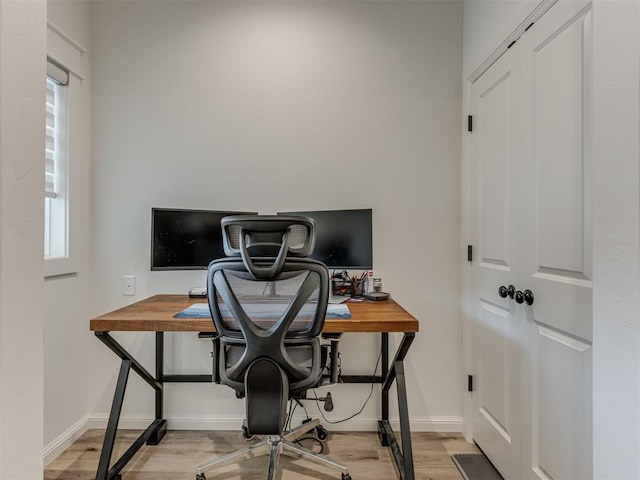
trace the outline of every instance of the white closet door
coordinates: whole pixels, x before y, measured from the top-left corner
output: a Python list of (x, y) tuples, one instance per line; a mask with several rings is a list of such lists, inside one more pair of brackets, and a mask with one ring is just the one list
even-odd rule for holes
[(529, 340), (527, 347), (524, 397), (530, 421), (524, 426), (523, 447), (524, 477), (548, 480), (590, 479), (592, 474), (591, 417), (592, 264), (590, 127), (591, 123), (591, 16), (589, 4), (560, 1), (519, 40), (522, 55), (523, 129), (523, 164), (521, 232), (521, 290), (529, 289), (534, 295), (534, 305), (524, 307)]
[[(475, 121), (469, 148), (471, 242), (474, 247), (474, 260), (470, 269), (470, 290), (474, 351), (473, 438), (506, 479), (580, 480), (592, 478), (592, 395), (591, 390), (592, 356), (591, 137), (591, 18), (590, 1), (559, 1), (471, 86), (470, 111)], [(498, 296), (498, 288), (515, 285), (515, 298)]]
[(523, 324), (515, 316), (516, 310), (513, 300), (498, 295), (499, 286), (517, 285), (519, 254), (518, 224), (520, 189), (520, 106), (519, 87), (520, 79), (517, 47), (506, 52), (480, 79), (473, 84), (470, 99), (474, 125), (470, 138), (470, 191), (472, 244), (474, 249), (470, 280), (474, 359), (473, 428), (474, 439), (506, 478), (517, 478), (520, 472), (521, 366)]

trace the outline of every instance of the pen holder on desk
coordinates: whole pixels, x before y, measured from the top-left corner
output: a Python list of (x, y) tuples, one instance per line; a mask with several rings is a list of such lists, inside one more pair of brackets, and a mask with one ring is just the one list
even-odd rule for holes
[(331, 281), (331, 291), (332, 295), (351, 295), (353, 290), (353, 282), (348, 280), (338, 279), (333, 278)]
[(331, 291), (332, 295), (346, 295), (354, 297), (355, 296), (362, 296), (365, 292), (366, 279), (356, 280), (348, 280), (332, 278), (331, 281)]

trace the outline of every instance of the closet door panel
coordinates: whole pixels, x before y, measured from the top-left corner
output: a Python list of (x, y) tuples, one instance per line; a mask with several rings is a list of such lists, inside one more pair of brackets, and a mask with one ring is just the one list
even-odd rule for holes
[(590, 12), (588, 8), (568, 18), (561, 18), (570, 5), (558, 4), (522, 39), (524, 56), (523, 73), (523, 91), (526, 107), (524, 111), (524, 150), (523, 253), (525, 282), (521, 287), (531, 289), (540, 300), (535, 306), (536, 321), (587, 340), (592, 339), (591, 304), (591, 173), (590, 150)]
[(583, 90), (581, 83), (583, 76), (582, 55), (575, 55), (582, 50), (582, 26), (579, 21), (571, 24), (535, 49), (532, 56), (533, 68), (531, 81), (533, 85), (533, 151), (536, 176), (533, 180), (536, 186), (535, 194), (537, 211), (536, 219), (538, 244), (537, 253), (539, 268), (557, 272), (561, 277), (567, 273), (584, 277), (584, 249), (582, 243), (584, 232), (583, 206), (584, 202), (583, 133), (582, 127), (583, 105)]
[(522, 321), (517, 320), (514, 300), (499, 296), (499, 287), (516, 284), (519, 258), (518, 245), (520, 153), (519, 134), (520, 113), (519, 104), (519, 60), (515, 48), (501, 57), (472, 87), (471, 98), (475, 132), (471, 133), (470, 197), (472, 208), (472, 241), (474, 248), (474, 258), (471, 268), (471, 282), (474, 362), (473, 425), (474, 439), (494, 464), (508, 477), (517, 476), (520, 471), (520, 419)]
[(547, 480), (591, 478), (591, 349), (592, 327), (591, 206), (590, 114), (591, 90), (591, 15), (589, 5), (560, 1), (521, 38), (522, 57), (523, 127), (523, 192), (521, 235), (522, 256), (520, 289), (530, 289), (535, 297), (532, 305), (523, 304), (529, 340), (525, 366), (529, 373), (523, 394), (530, 417), (525, 427), (523, 463), (526, 467), (523, 476)]
[(532, 379), (535, 395), (532, 400), (532, 410), (533, 428), (530, 434), (532, 439), (531, 470), (537, 478), (545, 480), (554, 479), (591, 479), (591, 466), (589, 453), (591, 448), (591, 438), (588, 427), (591, 408), (591, 347), (589, 343), (584, 342), (547, 328), (537, 325), (537, 333), (534, 339), (535, 358), (539, 359), (533, 366)]

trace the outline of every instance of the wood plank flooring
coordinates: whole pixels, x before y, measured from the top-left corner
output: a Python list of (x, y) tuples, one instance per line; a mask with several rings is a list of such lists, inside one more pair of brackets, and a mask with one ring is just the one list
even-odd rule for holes
[[(122, 480), (194, 480), (197, 465), (248, 445), (239, 432), (183, 431), (169, 431), (158, 446), (144, 446), (122, 472)], [(396, 471), (389, 448), (381, 447), (376, 432), (335, 432), (330, 434), (323, 453), (348, 465), (353, 480), (391, 480), (399, 478)], [(458, 480), (462, 478), (450, 457), (453, 453), (478, 452), (476, 446), (466, 442), (460, 433), (431, 433), (419, 432), (412, 434), (416, 480)], [(104, 431), (95, 429), (86, 432), (64, 452), (46, 467), (43, 480), (94, 480), (97, 468)], [(337, 480), (340, 475), (302, 459), (281, 455), (277, 480)], [(251, 480), (264, 479), (267, 463), (267, 456), (242, 460), (240, 463), (207, 473), (207, 480)], [(120, 431), (113, 458), (117, 459), (140, 432), (132, 430)], [(303, 445), (318, 452), (317, 444), (311, 440), (304, 440)]]

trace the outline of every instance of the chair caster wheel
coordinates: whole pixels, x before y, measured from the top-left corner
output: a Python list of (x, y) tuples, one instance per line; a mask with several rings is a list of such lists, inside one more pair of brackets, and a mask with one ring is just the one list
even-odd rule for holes
[(318, 426), (315, 428), (318, 440), (323, 441), (327, 440), (328, 436), (328, 432), (325, 428), (321, 426)]
[(351, 480), (351, 478), (350, 474), (346, 473), (344, 474), (342, 474), (342, 480)]
[[(245, 440), (248, 441), (252, 440), (254, 437), (254, 435), (250, 434), (246, 425), (242, 425), (242, 435)], [(199, 480), (201, 479), (197, 479), (195, 480)], [(207, 479), (202, 479), (205, 480)]]
[[(200, 474), (197, 474), (196, 476), (196, 480), (206, 480), (206, 477), (204, 473)], [(344, 480), (344, 475), (343, 478)]]

